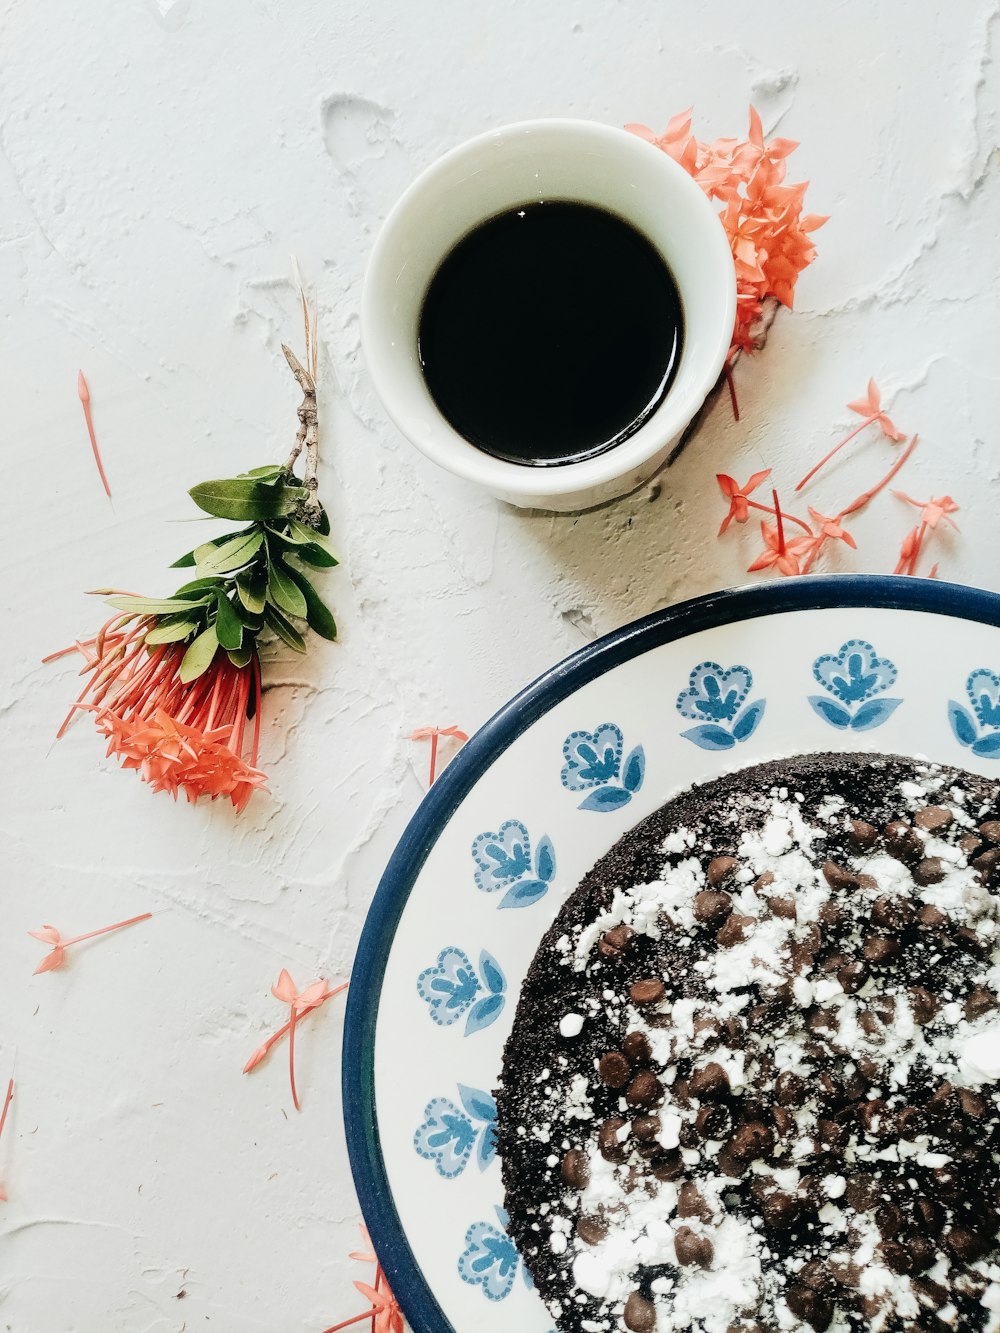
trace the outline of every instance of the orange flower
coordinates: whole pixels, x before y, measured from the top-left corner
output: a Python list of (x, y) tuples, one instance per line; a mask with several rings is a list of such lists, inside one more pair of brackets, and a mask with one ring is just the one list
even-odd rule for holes
[(46, 924), (40, 930), (27, 932), (30, 936), (44, 943), (50, 944), (52, 948), (35, 969), (35, 975), (60, 968), (65, 960), (65, 950), (72, 945), (121, 929), (151, 918), (152, 913), (148, 912), (65, 940), (54, 926)]
[(765, 481), (770, 474), (770, 468), (752, 475), (743, 487), (738, 486), (734, 478), (725, 474), (717, 474), (716, 478), (723, 495), (730, 500), (730, 508), (719, 529), (719, 536), (724, 533), (732, 521), (740, 523), (746, 522), (749, 515), (749, 507), (753, 502), (748, 500), (749, 494)]
[[(108, 738), (108, 755), (117, 755), (125, 769), (133, 769), (156, 791), (168, 791), (175, 799), (181, 790), (192, 803), (201, 796), (228, 797), (237, 811), (243, 808), (254, 791), (264, 786), (267, 776), (256, 767), (259, 741), (261, 688), (259, 660), (254, 650), (244, 666), (235, 666), (226, 652), (217, 651), (208, 669), (186, 684), (178, 673), (186, 648), (179, 643), (146, 644), (147, 636), (157, 625), (157, 616), (118, 614), (106, 623), (95, 638), (74, 645), (86, 661), (81, 673), (90, 678), (57, 734), (62, 736), (76, 711), (91, 711), (98, 730)], [(243, 758), (247, 720), (252, 717), (254, 722), (249, 761)]]
[(925, 503), (911, 497), (905, 492), (894, 490), (893, 494), (908, 503), (922, 510), (921, 521), (928, 528), (935, 529), (942, 520), (958, 531), (957, 526), (949, 515), (959, 510), (959, 506), (949, 495), (933, 498)]
[(370, 1308), (326, 1329), (323, 1333), (337, 1333), (350, 1326), (371, 1319), (372, 1333), (404, 1333), (404, 1319), (399, 1304), (389, 1287), (383, 1271), (375, 1253), (367, 1228), (361, 1223), (360, 1230), (367, 1249), (363, 1252), (352, 1252), (348, 1257), (358, 1261), (375, 1264), (376, 1268), (373, 1286), (357, 1280), (353, 1284), (370, 1303)]
[(777, 527), (762, 520), (761, 531), (766, 548), (748, 567), (748, 572), (754, 572), (775, 566), (783, 575), (797, 575), (802, 572), (800, 558), (808, 553), (814, 545), (814, 539), (806, 536), (783, 542)]

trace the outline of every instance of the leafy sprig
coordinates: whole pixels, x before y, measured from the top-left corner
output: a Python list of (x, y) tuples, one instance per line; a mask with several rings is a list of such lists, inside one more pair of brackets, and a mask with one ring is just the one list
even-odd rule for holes
[[(171, 567), (194, 570), (194, 577), (180, 586), (171, 597), (153, 598), (117, 593), (109, 597), (109, 604), (126, 615), (156, 617), (144, 640), (149, 647), (167, 644), (187, 645), (178, 670), (179, 681), (187, 685), (208, 670), (219, 651), (225, 651), (234, 667), (246, 667), (257, 650), (257, 638), (266, 628), (296, 652), (306, 652), (302, 623), (327, 640), (337, 639), (336, 618), (314, 587), (312, 571), (333, 568), (340, 562), (329, 540), (330, 521), (316, 494), (315, 459), (316, 408), (314, 371), (305, 369), (287, 348), (282, 348), (304, 392), (296, 446), (286, 464), (263, 465), (233, 478), (202, 482), (188, 492), (199, 508), (209, 515), (245, 525), (207, 541), (181, 556)], [(300, 480), (293, 468), (304, 447), (306, 451), (305, 477)]]

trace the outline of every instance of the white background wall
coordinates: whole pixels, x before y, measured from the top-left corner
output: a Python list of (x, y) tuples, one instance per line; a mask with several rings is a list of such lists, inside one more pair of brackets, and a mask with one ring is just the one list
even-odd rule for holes
[[(18, 1093), (0, 1149), (0, 1327), (13, 1333), (315, 1332), (362, 1307), (350, 1284), (357, 1212), (340, 1125), (338, 1001), (306, 1021), (298, 1051), (303, 1114), (291, 1110), (283, 1052), (247, 1079), (239, 1071), (251, 1050), (283, 1017), (268, 988), (284, 965), (299, 982), (345, 976), (379, 870), (420, 797), (427, 755), (402, 737), (421, 723), (479, 724), (516, 689), (589, 638), (684, 597), (739, 581), (759, 542), (750, 527), (714, 540), (722, 509), (712, 477), (770, 466), (787, 485), (850, 424), (844, 404), (875, 374), (898, 424), (923, 441), (901, 484), (919, 496), (951, 491), (963, 530), (935, 543), (943, 576), (998, 588), (1000, 297), (997, 6), (957, 0), (945, 7), (875, 0), (828, 3), (458, 3), (154, 0), (7, 0), (0, 8), (0, 371), (5, 524), (0, 709), (4, 846), (0, 924), (0, 1081), (16, 1060)], [(371, 239), (396, 194), (417, 171), (462, 138), (508, 120), (553, 113), (661, 125), (691, 102), (702, 137), (743, 132), (751, 98), (770, 129), (801, 140), (790, 178), (811, 177), (808, 207), (831, 214), (793, 316), (780, 315), (764, 354), (739, 369), (740, 424), (722, 403), (661, 487), (580, 517), (518, 514), (436, 473), (388, 427), (358, 355), (358, 291)], [(51, 739), (77, 686), (70, 661), (43, 669), (40, 656), (96, 626), (100, 610), (82, 591), (109, 584), (169, 592), (168, 562), (193, 543), (188, 485), (284, 456), (297, 399), (278, 346), (301, 335), (286, 257), (294, 250), (319, 300), (322, 333), (323, 491), (346, 562), (325, 584), (343, 629), (339, 645), (312, 644), (307, 661), (269, 650), (262, 753), (272, 790), (236, 819), (227, 806), (176, 807), (109, 763), (86, 721), (56, 746)], [(68, 934), (149, 909), (156, 920), (73, 956), (63, 972), (31, 977), (41, 949), (25, 932), (48, 920)], [(861, 551), (829, 567), (889, 570), (914, 513), (887, 496), (854, 524)], [(871, 432), (812, 492), (821, 509), (841, 505), (887, 468), (892, 451)], [(87, 372), (114, 503), (100, 491), (75, 394), (78, 367)]]

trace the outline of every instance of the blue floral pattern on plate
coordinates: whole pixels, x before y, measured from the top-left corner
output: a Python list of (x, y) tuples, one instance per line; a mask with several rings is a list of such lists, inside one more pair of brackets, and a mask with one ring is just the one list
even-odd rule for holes
[(539, 839), (532, 856), (531, 841), (526, 827), (521, 821), (512, 819), (501, 824), (497, 832), (483, 832), (474, 840), (471, 851), (476, 866), (475, 881), (481, 892), (495, 893), (502, 889), (508, 889), (497, 905), (502, 909), (529, 907), (539, 901), (546, 893), (555, 874), (556, 860), (553, 844), (546, 835)]
[(440, 1026), (451, 1026), (467, 1014), (464, 1036), (470, 1036), (494, 1023), (505, 1005), (506, 979), (497, 961), (484, 949), (480, 955), (478, 972), (463, 950), (449, 945), (440, 952), (434, 965), (423, 970), (417, 978), (417, 990), (420, 997), (429, 1007), (431, 1019)]
[(509, 1221), (507, 1213), (501, 1207), (495, 1207), (500, 1227), (488, 1222), (476, 1222), (468, 1228), (465, 1238), (465, 1248), (458, 1261), (458, 1274), (464, 1282), (481, 1287), (486, 1298), (495, 1302), (505, 1299), (510, 1293), (519, 1269), (526, 1287), (533, 1288), (533, 1283), (527, 1268), (523, 1266), (519, 1253), (505, 1230)]
[(703, 749), (712, 750), (728, 749), (747, 740), (756, 730), (764, 713), (766, 700), (758, 699), (743, 706), (753, 686), (753, 674), (746, 666), (736, 665), (726, 670), (717, 662), (703, 661), (690, 672), (688, 687), (679, 693), (675, 707), (681, 716), (698, 721), (699, 725), (682, 732), (682, 736)]
[(603, 723), (593, 732), (582, 730), (575, 731), (566, 738), (563, 747), (564, 763), (561, 774), (562, 785), (571, 792), (590, 791), (578, 807), (583, 810), (611, 811), (626, 805), (641, 787), (645, 776), (645, 753), (641, 744), (632, 749), (623, 762), (624, 740), (622, 730), (615, 723)]
[(972, 711), (953, 700), (948, 701), (948, 717), (953, 732), (959, 744), (978, 756), (1000, 760), (1000, 674), (985, 667), (979, 667), (972, 671), (966, 681), (966, 691)]
[(423, 1122), (414, 1134), (414, 1146), (418, 1155), (433, 1162), (439, 1175), (447, 1179), (455, 1178), (463, 1171), (475, 1147), (479, 1170), (485, 1170), (496, 1157), (496, 1122), (497, 1110), (494, 1098), (488, 1093), (459, 1084), (458, 1091), (464, 1111), (447, 1098), (435, 1097), (425, 1108)]
[(808, 696), (808, 701), (818, 716), (836, 729), (869, 730), (882, 725), (902, 702), (900, 698), (876, 697), (892, 686), (897, 678), (897, 668), (890, 659), (878, 656), (872, 644), (862, 639), (851, 639), (842, 644), (837, 653), (820, 655), (813, 663), (813, 677), (832, 697), (821, 695)]

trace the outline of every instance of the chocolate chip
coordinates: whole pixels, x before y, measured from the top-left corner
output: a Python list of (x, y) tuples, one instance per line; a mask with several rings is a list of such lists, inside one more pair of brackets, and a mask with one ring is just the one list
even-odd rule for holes
[(738, 861), (733, 856), (721, 856), (712, 859), (709, 863), (706, 870), (706, 877), (709, 884), (712, 888), (717, 888), (732, 879), (738, 866)]
[(914, 824), (930, 832), (937, 833), (949, 827), (954, 819), (953, 811), (947, 807), (930, 805), (925, 807), (917, 812), (914, 817)]
[(899, 1206), (889, 1201), (885, 1201), (877, 1208), (875, 1214), (875, 1222), (882, 1237), (886, 1239), (891, 1239), (898, 1235), (904, 1225), (904, 1216)]
[(676, 1182), (684, 1173), (684, 1164), (679, 1151), (675, 1151), (654, 1162), (652, 1170), (655, 1178), (662, 1182)]
[(968, 833), (962, 836), (958, 841), (957, 845), (959, 849), (969, 861), (983, 849), (984, 844), (981, 838), (974, 834)]
[(919, 1300), (925, 1305), (933, 1309), (940, 1309), (950, 1300), (950, 1294), (947, 1288), (927, 1278), (912, 1279), (912, 1290)]
[(871, 922), (880, 929), (891, 930), (902, 929), (913, 920), (914, 910), (912, 903), (902, 896), (883, 896), (876, 899), (871, 909)]
[(598, 943), (598, 952), (600, 957), (608, 961), (619, 961), (626, 953), (636, 932), (627, 925), (618, 925), (605, 932), (601, 937)]
[(712, 1212), (707, 1202), (693, 1181), (685, 1181), (680, 1187), (678, 1195), (677, 1212), (680, 1217), (696, 1217), (705, 1222), (709, 1222), (712, 1217)]
[(778, 1103), (783, 1106), (794, 1106), (801, 1105), (806, 1099), (806, 1086), (803, 1079), (790, 1070), (784, 1070), (777, 1075), (774, 1084), (774, 1095)]
[(830, 1267), (826, 1262), (819, 1260), (811, 1260), (804, 1265), (799, 1272), (798, 1279), (800, 1284), (822, 1295), (831, 1296), (837, 1285)]
[(630, 1062), (622, 1051), (609, 1051), (602, 1055), (598, 1063), (598, 1072), (602, 1081), (606, 1086), (617, 1089), (623, 1088), (629, 1080), (632, 1070)]
[(771, 1228), (782, 1230), (791, 1227), (798, 1217), (800, 1210), (800, 1201), (793, 1195), (784, 1191), (778, 1190), (766, 1197), (761, 1206), (761, 1214), (766, 1225)]
[(637, 1007), (648, 1007), (658, 1004), (665, 996), (665, 986), (662, 980), (653, 978), (636, 981), (629, 988), (629, 994), (632, 1001)]
[(867, 851), (874, 847), (878, 838), (878, 834), (876, 828), (868, 822), (860, 820), (852, 820), (850, 826), (849, 839), (854, 849), (858, 851)]
[(839, 1151), (846, 1146), (848, 1136), (845, 1127), (827, 1116), (816, 1121), (816, 1137), (822, 1148), (828, 1151)]
[(991, 885), (1000, 877), (1000, 847), (991, 847), (972, 858), (971, 866), (976, 870), (984, 884)]
[(994, 992), (980, 984), (974, 984), (966, 996), (963, 1005), (964, 1016), (968, 1020), (974, 1020), (995, 1009), (1000, 1007), (1000, 1002)]
[(980, 1119), (985, 1115), (987, 1108), (986, 1099), (972, 1089), (960, 1088), (957, 1093), (963, 1114), (969, 1119)]
[(627, 1127), (627, 1123), (623, 1118), (615, 1116), (604, 1119), (598, 1131), (598, 1147), (602, 1157), (606, 1160), (615, 1163), (621, 1163), (625, 1161), (630, 1153), (627, 1144), (627, 1138), (620, 1138), (620, 1132)]
[(693, 1030), (694, 1036), (703, 1045), (709, 1041), (721, 1037), (722, 1031), (722, 1025), (718, 1019), (711, 1016), (699, 1015), (693, 1019)]
[(921, 1108), (913, 1106), (907, 1106), (892, 1113), (892, 1127), (896, 1137), (902, 1140), (913, 1141), (925, 1130), (925, 1118)]
[(904, 821), (896, 820), (886, 825), (883, 832), (886, 849), (889, 855), (905, 863), (914, 862), (922, 858), (923, 850), (923, 842), (910, 825)]
[(870, 975), (870, 970), (861, 960), (854, 960), (837, 971), (837, 979), (845, 993), (850, 994), (856, 993), (867, 981)]
[(938, 1002), (935, 996), (925, 987), (917, 986), (911, 988), (907, 993), (911, 1010), (915, 1021), (922, 1026), (928, 1023), (934, 1018), (938, 1008)]
[(693, 903), (693, 912), (697, 921), (716, 927), (721, 926), (732, 912), (733, 906), (731, 895), (725, 891), (713, 890), (702, 890), (695, 895)]
[(995, 844), (1000, 844), (1000, 820), (990, 820), (980, 824), (979, 829), (980, 834), (988, 841)]
[(900, 1275), (910, 1274), (913, 1270), (913, 1257), (905, 1246), (896, 1240), (885, 1239), (880, 1242), (879, 1248), (884, 1263), (891, 1271)]
[(583, 1215), (577, 1221), (575, 1230), (578, 1237), (587, 1245), (596, 1245), (606, 1238), (609, 1228), (607, 1222), (601, 1218), (593, 1215)]
[(785, 1300), (792, 1313), (812, 1327), (818, 1333), (822, 1333), (829, 1325), (833, 1316), (833, 1304), (828, 1298), (809, 1287), (797, 1283), (788, 1287)]
[(772, 1130), (760, 1121), (751, 1121), (740, 1126), (727, 1145), (735, 1155), (748, 1163), (771, 1154), (774, 1148), (774, 1135)]
[(868, 1212), (874, 1205), (879, 1195), (879, 1186), (871, 1175), (861, 1172), (847, 1176), (845, 1196), (850, 1207), (859, 1213)]
[(730, 1090), (730, 1081), (725, 1069), (715, 1061), (693, 1071), (689, 1080), (690, 1094), (702, 1101), (718, 1099), (727, 1095)]
[(714, 1248), (709, 1237), (699, 1235), (687, 1225), (678, 1228), (674, 1238), (675, 1251), (678, 1264), (682, 1266), (696, 1266), (702, 1268), (710, 1268), (714, 1255)]
[(838, 904), (831, 899), (821, 904), (819, 911), (819, 922), (823, 927), (831, 928), (839, 923), (842, 917), (842, 913)]
[(725, 1138), (731, 1129), (731, 1121), (728, 1109), (724, 1104), (716, 1103), (707, 1103), (700, 1107), (695, 1119), (695, 1129), (701, 1138), (717, 1140)]
[(648, 1039), (645, 1034), (639, 1031), (632, 1031), (626, 1035), (622, 1044), (623, 1051), (627, 1059), (634, 1065), (645, 1064), (651, 1060), (652, 1054)]
[(795, 1118), (788, 1109), (779, 1105), (772, 1107), (772, 1117), (776, 1130), (780, 1135), (785, 1136), (791, 1135), (796, 1128)]
[(630, 1106), (646, 1109), (657, 1105), (663, 1098), (664, 1093), (661, 1085), (655, 1074), (648, 1070), (641, 1070), (634, 1075), (625, 1092), (626, 1101)]
[(956, 1225), (945, 1232), (942, 1238), (944, 1246), (960, 1263), (972, 1263), (986, 1255), (992, 1247), (991, 1238), (966, 1226)]
[(656, 1309), (653, 1303), (637, 1290), (632, 1292), (626, 1300), (623, 1315), (623, 1320), (627, 1328), (634, 1333), (651, 1333), (656, 1324)]
[(944, 927), (949, 921), (947, 914), (937, 907), (931, 904), (926, 904), (918, 910), (916, 920), (919, 926), (934, 929)]
[(768, 906), (773, 916), (784, 919), (795, 920), (797, 916), (797, 907), (796, 900), (791, 897), (772, 897), (767, 900)]
[(919, 861), (912, 871), (913, 879), (918, 885), (927, 886), (941, 882), (945, 877), (945, 869), (941, 858), (936, 856), (930, 856)]
[(755, 924), (754, 918), (733, 912), (715, 936), (717, 944), (722, 948), (730, 948), (744, 941), (752, 930)]
[(661, 1130), (661, 1121), (659, 1116), (655, 1114), (637, 1116), (632, 1125), (633, 1135), (642, 1142), (654, 1141)]
[(563, 1181), (572, 1188), (580, 1190), (584, 1189), (589, 1182), (590, 1176), (590, 1170), (588, 1160), (585, 1152), (578, 1148), (572, 1148), (564, 1154), (560, 1169), (560, 1173)]
[(937, 1249), (925, 1236), (915, 1235), (907, 1239), (906, 1246), (912, 1261), (912, 1272), (921, 1273), (931, 1266), (935, 1261)]
[(654, 1140), (653, 1141), (637, 1142), (633, 1145), (636, 1153), (645, 1161), (650, 1161), (662, 1155), (662, 1149), (659, 1143)]
[(735, 1151), (732, 1139), (719, 1150), (716, 1160), (719, 1168), (724, 1175), (738, 1179), (746, 1173), (749, 1165), (748, 1161)]
[(879, 1098), (875, 1098), (865, 1101), (859, 1105), (856, 1112), (858, 1121), (868, 1134), (877, 1134), (886, 1115), (887, 1109), (885, 1101)]
[(773, 872), (769, 871), (765, 871), (753, 881), (752, 888), (756, 894), (761, 895), (765, 889), (775, 882), (775, 876)]
[(966, 926), (959, 926), (954, 930), (953, 937), (955, 944), (964, 951), (975, 956), (982, 956), (989, 950), (985, 942), (974, 928)]
[(863, 945), (863, 952), (865, 959), (874, 964), (884, 964), (889, 962), (900, 954), (901, 950), (900, 944), (897, 940), (884, 936), (873, 935), (865, 939)]
[(860, 887), (860, 880), (857, 874), (831, 859), (827, 859), (823, 864), (822, 871), (824, 877), (831, 888), (840, 891), (854, 890)]
[(933, 1237), (940, 1235), (946, 1217), (943, 1208), (936, 1201), (925, 1198), (919, 1198), (913, 1206), (918, 1223), (927, 1234)]

